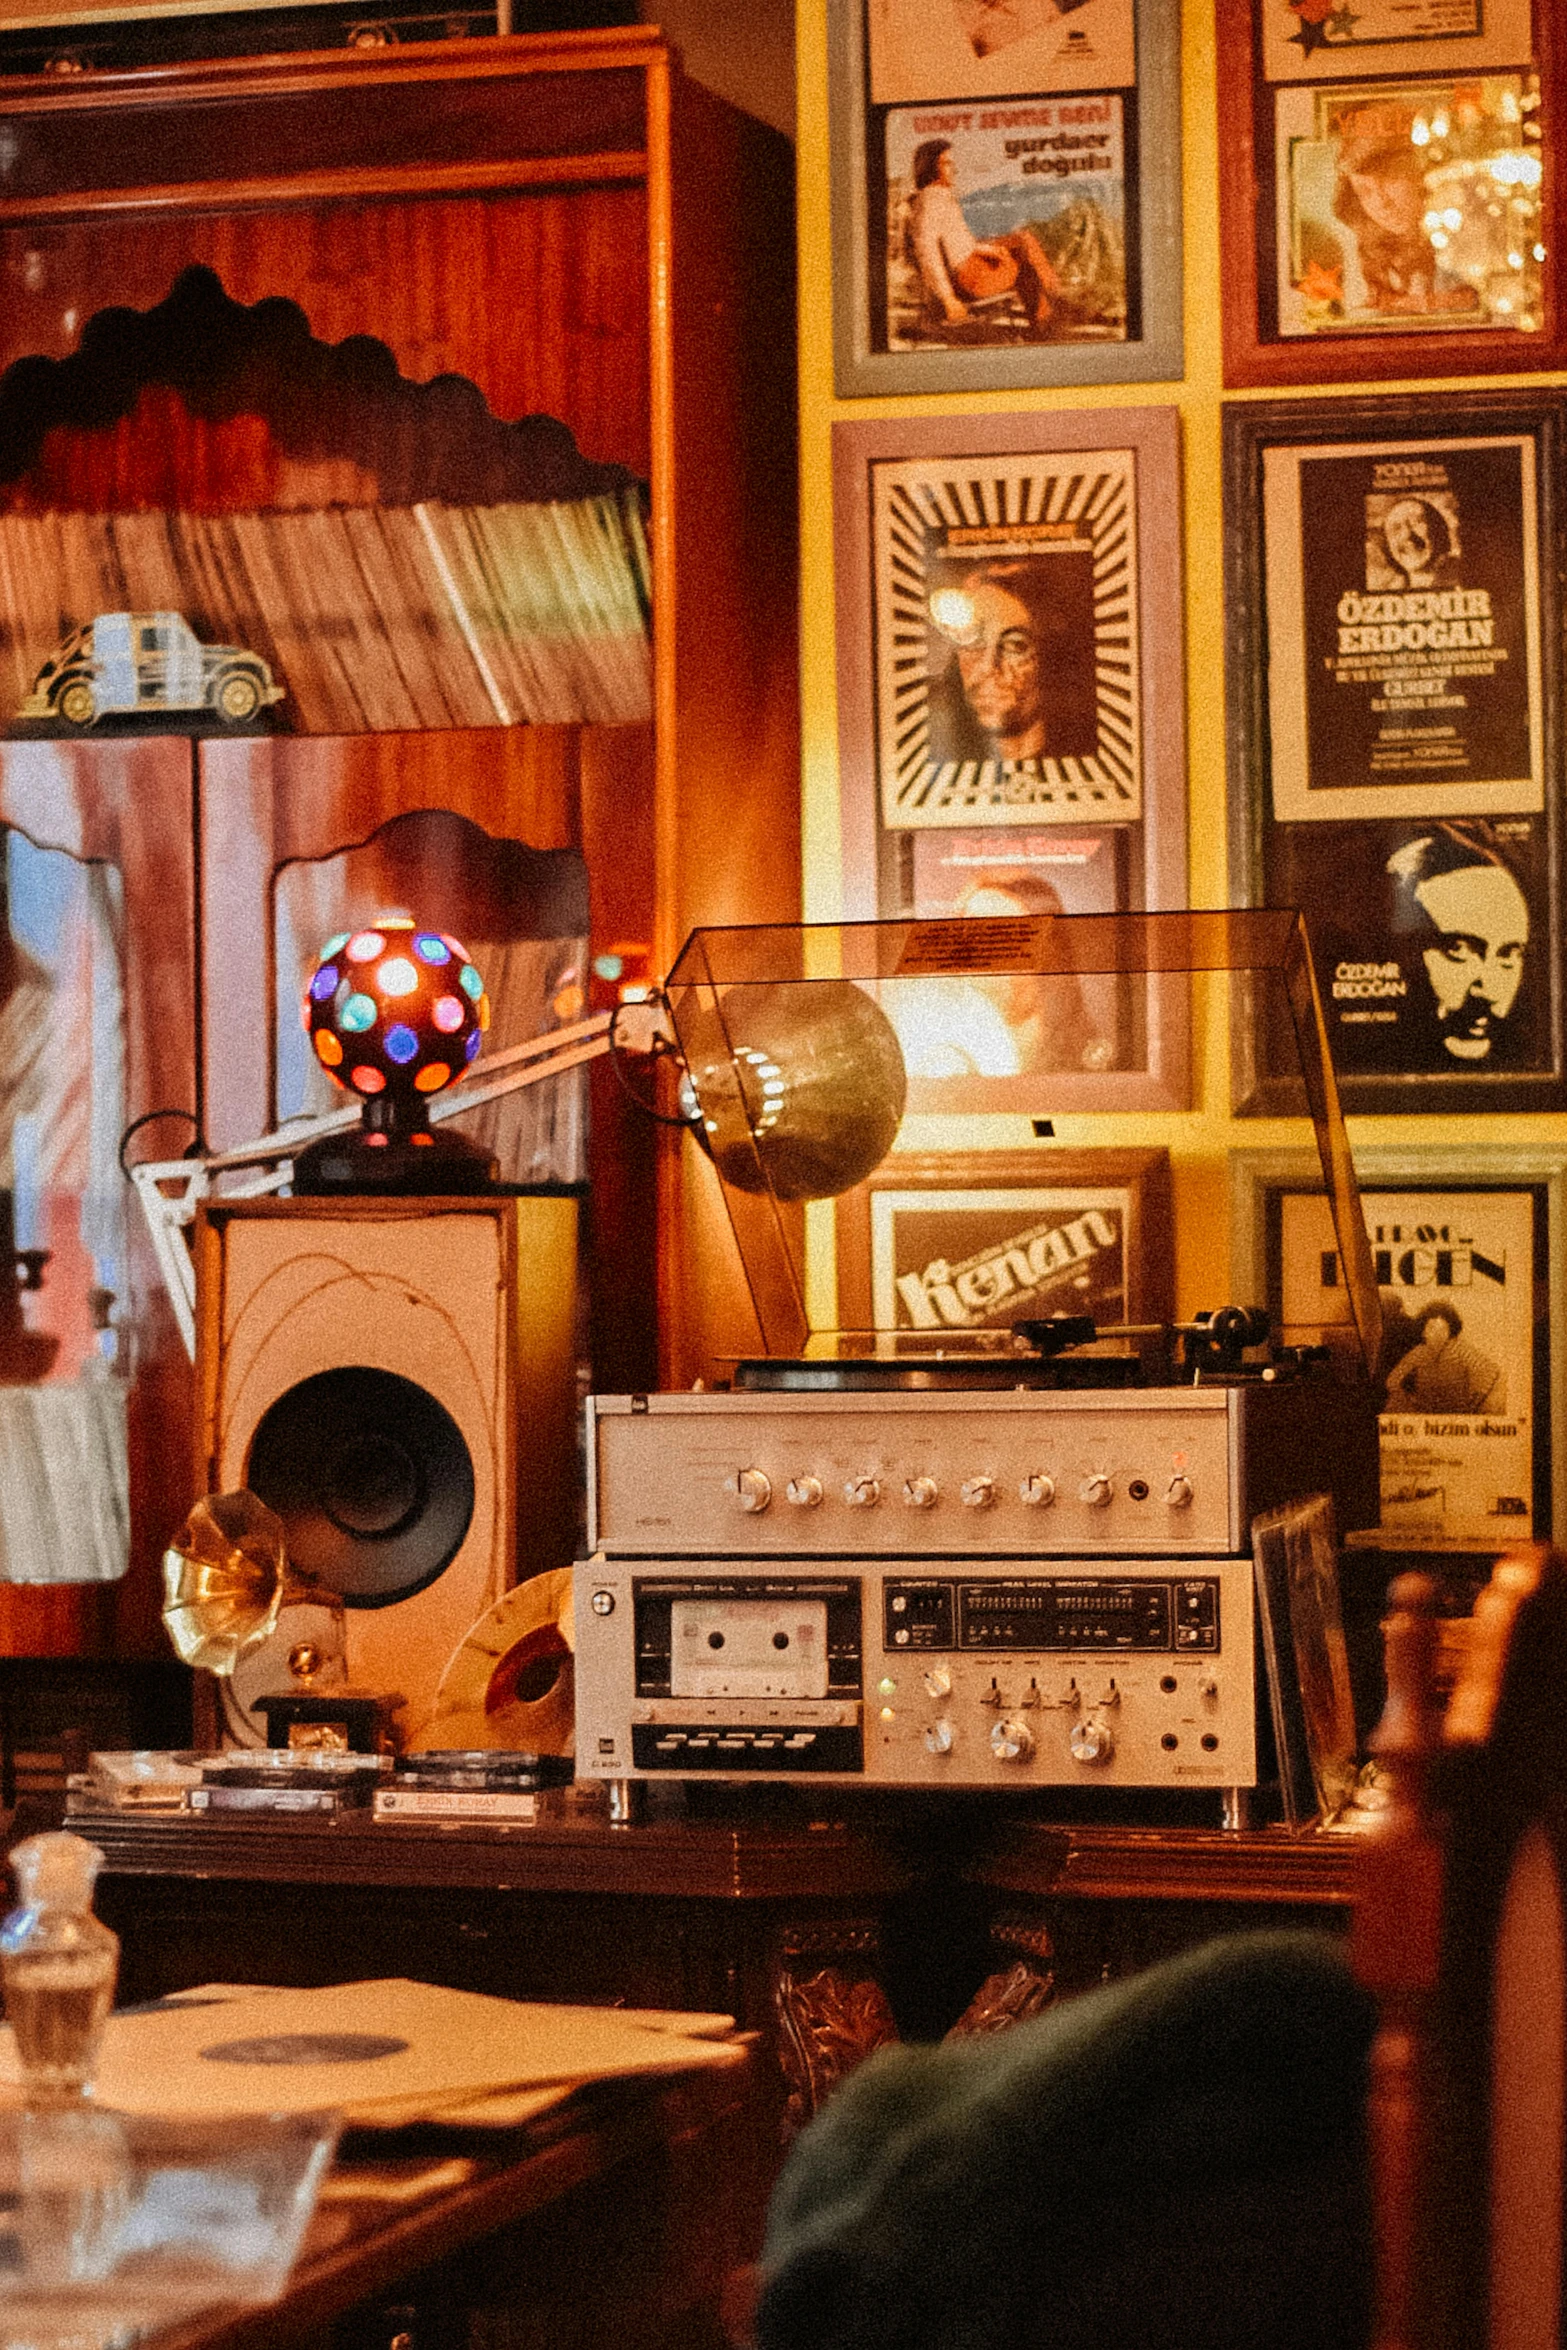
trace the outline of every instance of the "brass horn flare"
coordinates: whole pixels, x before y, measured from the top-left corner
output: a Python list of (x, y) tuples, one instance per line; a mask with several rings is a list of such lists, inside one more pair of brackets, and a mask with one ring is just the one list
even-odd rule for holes
[(330, 1604), (333, 1596), (290, 1570), (283, 1521), (251, 1492), (244, 1490), (200, 1499), (163, 1555), (163, 1621), (180, 1660), (227, 1678), (242, 1655), (274, 1632), (282, 1606), (306, 1599)]

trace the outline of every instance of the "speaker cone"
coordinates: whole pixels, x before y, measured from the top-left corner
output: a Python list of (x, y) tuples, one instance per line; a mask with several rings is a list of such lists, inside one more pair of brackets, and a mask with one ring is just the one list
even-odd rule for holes
[(402, 1600), (433, 1582), (454, 1559), (472, 1519), (475, 1489), (472, 1459), (458, 1424), (434, 1397), (405, 1376), (367, 1367), (348, 1365), (303, 1379), (274, 1403), (259, 1422), (251, 1442), (245, 1482), (284, 1522), (290, 1558), (298, 1569), (340, 1594), (348, 1607), (374, 1608)]

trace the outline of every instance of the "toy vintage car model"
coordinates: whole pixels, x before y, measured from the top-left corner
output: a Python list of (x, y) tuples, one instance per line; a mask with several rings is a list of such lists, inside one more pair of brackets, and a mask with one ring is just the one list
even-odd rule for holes
[(264, 658), (234, 645), (202, 645), (180, 613), (105, 613), (70, 632), (39, 672), (17, 715), (21, 720), (59, 718), (83, 728), (105, 715), (210, 710), (228, 724), (242, 725), (264, 707), (284, 698)]

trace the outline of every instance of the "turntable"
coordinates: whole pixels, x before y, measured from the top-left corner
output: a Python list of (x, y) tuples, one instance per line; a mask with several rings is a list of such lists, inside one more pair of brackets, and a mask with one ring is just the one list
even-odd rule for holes
[[(764, 1344), (712, 1390), (588, 1399), (589, 1558), (576, 1569), (577, 1769), (601, 1780), (797, 1780), (887, 1787), (1209, 1789), (1234, 1820), (1259, 1772), (1251, 1524), (1262, 1512), (1322, 1490), (1344, 1527), (1376, 1522), (1376, 1359), (1381, 1313), (1303, 925), (1296, 914), (1257, 912), (895, 923), (696, 932), (666, 987), (699, 1130), (718, 1172)], [(1275, 1331), (1250, 1301), (1167, 1320), (1073, 1312), (1073, 1291), (987, 1328), (899, 1327), (897, 1282), (879, 1277), (868, 1314), (845, 1325), (832, 1273), (834, 1231), (873, 1187), (907, 1116), (973, 1107), (971, 1041), (998, 1002), (1040, 1031), (1075, 993), (1113, 1042), (1096, 1067), (1040, 1065), (1036, 1133), (1041, 1191), (1062, 1151), (1176, 1134), (1222, 1163), (1229, 1123), (1194, 1105), (1192, 1069), (1229, 1060), (1238, 1097), (1263, 1066), (1295, 1116), (1270, 1120), (1270, 1142), (1313, 1138), (1342, 1268), (1346, 1320), (1330, 1332)], [(1214, 1191), (1175, 1201), (1175, 1241)]]

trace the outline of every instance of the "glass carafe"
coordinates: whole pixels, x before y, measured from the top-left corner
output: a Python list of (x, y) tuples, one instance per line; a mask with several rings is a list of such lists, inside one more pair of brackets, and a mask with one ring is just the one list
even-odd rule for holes
[(119, 1938), (92, 1913), (93, 1887), (104, 1857), (97, 1847), (72, 1833), (56, 1832), (28, 1838), (10, 1856), (20, 1900), (0, 1925), (0, 1970), (6, 2019), (13, 2029), (25, 2098), (30, 2106), (69, 2106), (91, 2096), (103, 2031), (114, 1996), (119, 1954)]

